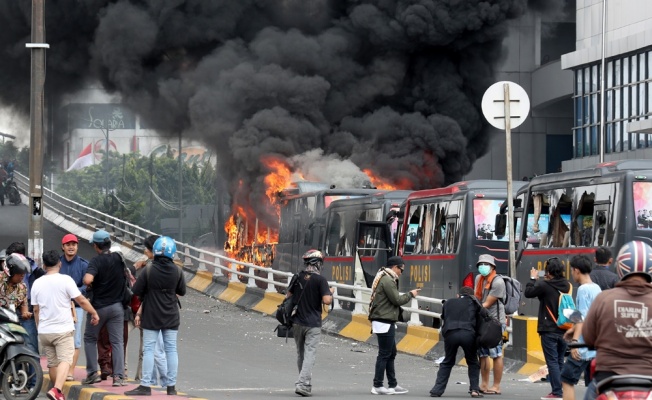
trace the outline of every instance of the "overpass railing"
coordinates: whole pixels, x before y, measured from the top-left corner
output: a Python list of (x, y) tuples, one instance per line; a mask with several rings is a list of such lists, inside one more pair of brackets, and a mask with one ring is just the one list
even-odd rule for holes
[[(268, 292), (284, 292), (293, 273), (275, 270), (230, 258), (217, 252), (176, 241), (178, 253), (182, 255), (184, 264), (198, 271), (207, 271), (212, 268), (213, 277), (224, 277), (230, 282), (243, 282), (249, 287), (259, 287)], [(64, 197), (47, 188), (43, 188), (43, 203), (44, 211), (50, 211), (90, 230), (104, 229), (112, 235), (115, 241), (137, 250), (143, 250), (142, 244), (145, 238), (156, 233), (81, 204)], [(355, 304), (352, 311), (355, 314), (365, 314), (371, 289), (366, 287), (329, 282), (334, 289), (333, 299)], [(429, 311), (433, 306), (444, 304), (442, 299), (418, 296), (411, 300), (409, 307), (402, 307), (411, 314), (408, 324), (421, 325), (420, 316), (440, 319), (440, 313)], [(21, 192), (27, 195), (29, 188), (28, 178), (16, 172), (16, 181)], [(340, 302), (334, 301), (334, 308), (341, 308)], [(342, 292), (353, 293), (349, 297)]]

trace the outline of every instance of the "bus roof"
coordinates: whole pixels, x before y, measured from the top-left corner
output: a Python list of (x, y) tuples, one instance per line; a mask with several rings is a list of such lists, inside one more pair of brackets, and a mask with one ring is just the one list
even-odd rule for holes
[(354, 205), (369, 204), (380, 203), (384, 201), (393, 201), (400, 205), (408, 196), (413, 191), (405, 190), (393, 190), (391, 191), (381, 191), (377, 193), (362, 197), (338, 200), (332, 203), (330, 207), (345, 207)]
[(376, 189), (361, 189), (357, 188), (353, 189), (334, 188), (332, 189), (320, 190), (311, 192), (301, 193), (290, 193), (284, 192), (279, 195), (280, 199), (285, 200), (289, 200), (299, 198), (322, 195), (323, 196), (344, 196), (348, 195), (359, 196), (366, 196), (372, 194), (387, 192), (388, 191)]
[[(461, 181), (442, 188), (421, 190), (413, 192), (408, 196), (408, 200), (437, 197), (449, 195), (460, 192), (473, 191), (482, 191), (482, 190), (490, 192), (507, 191), (506, 181), (500, 180), (470, 180), (468, 181)], [(513, 190), (516, 191), (528, 183), (524, 181), (513, 181)]]
[(583, 169), (570, 171), (547, 174), (533, 177), (530, 183), (533, 185), (551, 183), (574, 180), (591, 178), (620, 173), (625, 173), (628, 171), (640, 171), (649, 170), (652, 175), (652, 160), (635, 159), (623, 160), (607, 162)]

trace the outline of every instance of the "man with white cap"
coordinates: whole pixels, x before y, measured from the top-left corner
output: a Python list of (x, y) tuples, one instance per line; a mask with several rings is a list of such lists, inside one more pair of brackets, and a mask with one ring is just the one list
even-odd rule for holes
[[(87, 271), (88, 265), (88, 261), (78, 255), (78, 238), (73, 234), (68, 233), (62, 239), (62, 247), (63, 253), (60, 257), (61, 264), (60, 271), (61, 274), (70, 276), (74, 281), (82, 295), (86, 296), (86, 286), (83, 282), (83, 278)], [(70, 381), (74, 380), (74, 370), (77, 364), (82, 343), (82, 335), (84, 316), (84, 312), (80, 305), (75, 302), (75, 316), (74, 351), (73, 360), (68, 373), (66, 380)]]
[[(506, 318), (504, 306), (502, 299), (505, 298), (506, 291), (505, 284), (503, 279), (494, 279), (497, 277), (495, 261), (494, 257), (488, 254), (481, 254), (476, 265), (479, 273), (476, 277), (475, 282), (475, 295), (482, 304), (483, 307), (487, 309), (490, 315), (500, 321), (504, 332), (506, 328)], [(484, 394), (501, 394), (500, 385), (504, 366), (501, 343), (496, 348), (478, 348), (478, 356), (480, 357), (481, 375), (480, 392)], [(493, 385), (489, 387), (489, 377), (491, 370), (491, 365), (489, 358), (493, 359)]]

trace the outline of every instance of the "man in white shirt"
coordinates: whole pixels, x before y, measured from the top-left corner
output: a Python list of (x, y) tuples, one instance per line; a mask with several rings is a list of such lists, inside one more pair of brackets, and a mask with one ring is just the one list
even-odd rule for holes
[(99, 316), (88, 300), (81, 293), (71, 276), (59, 274), (61, 264), (58, 251), (52, 250), (43, 254), (43, 264), (46, 274), (34, 282), (32, 289), (31, 303), (34, 309), (35, 322), (39, 331), (39, 339), (47, 358), (50, 380), (54, 382), (54, 386), (46, 395), (51, 400), (66, 400), (62, 390), (69, 368), (73, 360), (74, 350), (74, 326), (73, 316), (74, 304), (70, 301), (73, 299), (86, 311), (90, 314), (92, 326), (99, 322)]

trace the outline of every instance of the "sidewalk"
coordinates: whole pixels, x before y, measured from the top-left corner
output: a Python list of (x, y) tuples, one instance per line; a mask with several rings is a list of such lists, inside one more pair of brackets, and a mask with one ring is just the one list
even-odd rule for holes
[[(86, 372), (84, 368), (76, 367), (74, 373), (75, 381), (69, 381), (65, 382), (63, 390), (67, 400), (83, 400), (90, 399), (97, 400), (101, 399), (122, 400), (150, 399), (157, 400), (168, 400), (185, 399), (208, 400), (200, 398), (187, 396), (180, 392), (175, 396), (168, 396), (165, 389), (158, 387), (152, 387), (152, 396), (141, 396), (133, 397), (125, 396), (124, 392), (135, 388), (139, 385), (132, 379), (126, 381), (127, 386), (117, 387), (112, 387), (112, 378), (93, 385), (82, 385), (80, 381), (86, 377)], [(53, 386), (50, 381), (45, 357), (41, 357), (41, 364), (44, 374), (44, 379), (41, 393), (44, 394)]]

